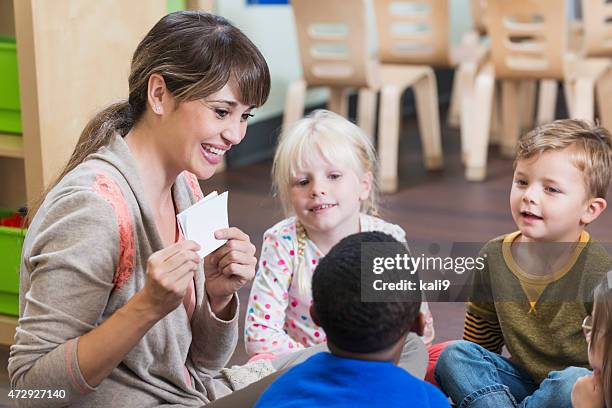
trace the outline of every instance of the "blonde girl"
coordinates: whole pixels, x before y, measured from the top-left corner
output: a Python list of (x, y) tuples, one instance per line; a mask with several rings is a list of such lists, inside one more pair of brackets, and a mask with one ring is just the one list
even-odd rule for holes
[[(375, 152), (367, 135), (357, 126), (340, 116), (326, 110), (318, 110), (293, 125), (282, 134), (276, 152), (272, 171), (274, 187), (288, 217), (266, 231), (258, 270), (250, 295), (245, 327), (245, 340), (247, 352), (251, 355), (281, 355), (326, 342), (325, 333), (311, 319), (309, 310), (312, 300), (310, 287), (312, 274), (320, 259), (342, 238), (361, 231), (377, 231), (386, 232), (402, 242), (406, 241), (404, 229), (397, 225), (388, 223), (378, 217)], [(427, 325), (423, 340), (428, 344), (433, 340), (433, 322), (427, 304), (422, 303)]]
[(602, 281), (596, 288), (594, 292), (594, 306), (592, 316), (588, 316), (583, 324), (583, 328), (589, 345), (589, 362), (593, 370), (593, 375), (582, 377), (575, 384), (572, 391), (572, 404), (574, 408), (595, 408), (612, 407), (612, 271), (609, 271)]

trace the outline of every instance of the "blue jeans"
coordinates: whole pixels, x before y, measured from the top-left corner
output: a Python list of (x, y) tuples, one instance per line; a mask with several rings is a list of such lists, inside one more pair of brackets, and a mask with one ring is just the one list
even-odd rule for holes
[(540, 407), (571, 408), (571, 391), (574, 384), (579, 377), (590, 374), (589, 370), (583, 368), (571, 367), (561, 371), (550, 372), (547, 378), (539, 385), (532, 380), (528, 374), (500, 355), (489, 351), (474, 343), (466, 341), (457, 341), (446, 348), (440, 356), (435, 369), (435, 378), (439, 385), (456, 404), (460, 408), (487, 408), (491, 407), (532, 408)]

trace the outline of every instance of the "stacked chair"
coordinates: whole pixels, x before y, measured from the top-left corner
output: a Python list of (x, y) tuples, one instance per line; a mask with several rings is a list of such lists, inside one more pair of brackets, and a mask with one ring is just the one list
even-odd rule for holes
[[(509, 157), (513, 156), (521, 125), (519, 110), (520, 103), (519, 92), (521, 81), (530, 80), (562, 81), (566, 84), (571, 117), (594, 120), (594, 90), (597, 83), (605, 78), (608, 72), (608, 61), (583, 58), (569, 52), (567, 47), (568, 31), (565, 3), (557, 0), (487, 0), (487, 30), (491, 39), (490, 57), (482, 63), (472, 89), (467, 90), (465, 96), (476, 109), (471, 110), (470, 119), (463, 123), (468, 139), (469, 149), (466, 161), (466, 179), (477, 181), (486, 177), (486, 163), (495, 80), (501, 80), (502, 106), (501, 119), (502, 125), (501, 146), (502, 154)], [(548, 100), (547, 95), (540, 94), (541, 99)], [(539, 109), (550, 111), (550, 107), (542, 109), (542, 101)]]
[[(605, 127), (612, 128), (612, 106), (609, 101), (612, 94), (609, 64), (612, 57), (612, 5), (603, 0), (582, 0), (582, 7), (583, 21), (571, 24), (569, 28), (568, 59), (570, 64), (579, 62), (578, 72), (587, 73), (580, 77), (576, 74), (568, 77), (564, 83), (565, 96), (570, 117), (584, 118), (590, 120), (595, 117), (595, 106), (591, 103), (578, 103), (579, 100), (594, 99), (593, 93), (595, 88), (597, 95), (596, 99), (600, 114), (599, 118)], [(538, 123), (546, 123), (552, 121), (555, 116), (557, 93), (557, 81), (542, 81), (540, 88), (540, 104), (538, 112)]]
[[(448, 116), (449, 125), (455, 125), (469, 119), (469, 111), (474, 107), (463, 101), (465, 92), (474, 81), (479, 61), (483, 60), (487, 53), (487, 47), (480, 41), (483, 31), (482, 24), (476, 24), (476, 29), (463, 36), (460, 46), (451, 47), (449, 40), (450, 25), (448, 0), (374, 0), (378, 34), (380, 58), (383, 67), (407, 66), (408, 65), (441, 68), (456, 67)], [(387, 130), (397, 122), (390, 121), (383, 126), (381, 123), (379, 135), (381, 143), (379, 143), (383, 180), (387, 180), (386, 186), (394, 186), (397, 151), (397, 143), (393, 136), (398, 132), (394, 129)], [(467, 155), (467, 135), (462, 129), (461, 133), (463, 156)], [(475, 15), (482, 15), (481, 10), (475, 10), (481, 4), (473, 4)], [(428, 163), (428, 168), (435, 168), (438, 163)], [(381, 106), (386, 102), (381, 96)], [(395, 104), (393, 100), (387, 103)]]
[[(519, 88), (519, 96), (521, 103), (519, 107), (521, 127), (524, 129), (533, 127), (534, 121), (534, 114), (536, 110), (536, 99), (537, 81), (529, 79), (521, 81)], [(470, 7), (473, 24), (473, 35), (477, 35), (480, 41), (488, 45), (484, 52), (489, 53), (489, 39), (487, 31), (487, 0), (470, 0)], [(489, 144), (499, 144), (500, 133), (500, 116), (499, 112), (501, 104), (498, 91), (499, 83), (496, 83), (493, 104), (491, 113), (490, 132)], [(463, 121), (469, 120), (470, 110), (475, 108), (472, 106), (464, 106), (462, 113)], [(465, 164), (467, 155), (466, 150), (466, 140), (464, 128), (462, 126), (462, 139), (464, 147), (463, 154), (463, 161)], [(470, 70), (474, 70), (474, 64), (480, 64), (483, 60), (484, 56), (481, 51), (477, 59), (469, 65)], [(472, 84), (475, 77), (474, 73), (470, 71), (469, 77), (461, 82)], [(553, 84), (556, 91), (556, 81), (548, 81), (544, 80), (539, 83), (544, 83), (549, 82), (548, 87), (540, 85), (548, 91)], [(466, 84), (462, 89), (462, 94), (464, 99), (469, 91)]]
[(358, 89), (358, 113), (357, 117), (359, 126), (371, 136), (375, 133), (376, 94), (380, 87), (377, 61), (369, 54), (365, 0), (291, 0), (297, 33), (303, 76), (290, 84), (286, 98), (283, 122), (284, 128), (302, 117), (304, 112), (306, 89), (314, 87), (327, 87), (330, 91), (328, 109), (346, 117), (348, 108), (348, 92), (354, 89)]
[(593, 101), (594, 97), (593, 93), (595, 87), (597, 96), (596, 100), (599, 108), (599, 118), (602, 124), (612, 131), (612, 4), (604, 0), (582, 0), (583, 24), (583, 39), (580, 54), (583, 61), (579, 63), (578, 72), (573, 76), (574, 82), (569, 85), (569, 96), (573, 103), (570, 107), (570, 112), (573, 117), (585, 118), (590, 120), (595, 117), (595, 111), (593, 103), (581, 103), (585, 100)]
[(397, 63), (380, 63), (376, 57), (370, 54), (367, 46), (369, 38), (367, 19), (367, 0), (292, 0), (291, 4), (294, 12), (304, 77), (290, 84), (286, 100), (283, 125), (288, 126), (303, 115), (306, 88), (324, 86), (330, 89), (329, 109), (346, 116), (347, 106), (347, 93), (352, 89), (358, 89), (358, 125), (371, 135), (375, 132), (376, 93), (380, 92), (378, 152), (380, 156), (380, 170), (379, 179), (382, 191), (391, 192), (397, 190), (397, 158), (400, 123), (400, 98), (405, 89), (412, 87), (414, 91), (425, 165), (429, 169), (438, 169), (443, 165), (436, 80), (433, 70), (429, 65), (408, 65)]

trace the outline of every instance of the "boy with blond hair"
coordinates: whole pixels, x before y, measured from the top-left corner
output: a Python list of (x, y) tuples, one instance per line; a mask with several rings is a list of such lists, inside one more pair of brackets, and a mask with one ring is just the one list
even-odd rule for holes
[[(612, 172), (612, 140), (607, 130), (580, 120), (559, 120), (532, 130), (519, 140), (510, 200), (512, 216), (519, 230), (492, 240), (480, 251), (486, 261), (484, 269), (475, 271), (465, 322), (464, 339), (448, 346), (441, 355), (435, 370), (436, 379), (442, 388), (460, 408), (501, 407), (571, 407), (571, 388), (578, 378), (589, 373), (587, 347), (581, 328), (582, 320), (592, 312), (592, 290), (604, 274), (612, 268), (612, 259), (603, 247), (592, 239), (584, 228), (597, 219), (607, 206), (605, 198)], [(505, 345), (511, 357), (507, 359), (499, 354)]]

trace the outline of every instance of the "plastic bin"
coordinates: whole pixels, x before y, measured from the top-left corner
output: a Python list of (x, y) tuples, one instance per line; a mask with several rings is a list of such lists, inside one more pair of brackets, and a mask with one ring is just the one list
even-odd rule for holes
[[(19, 275), (21, 252), (26, 229), (5, 227), (0, 226), (0, 314), (18, 316), (19, 308)], [(13, 211), (0, 210), (0, 217), (6, 217), (11, 215)]]
[(177, 11), (185, 10), (186, 8), (186, 1), (184, 0), (167, 0), (166, 4), (167, 12), (170, 13)]
[(19, 94), (18, 69), (16, 43), (14, 38), (0, 37), (0, 129), (0, 133), (14, 133), (18, 134), (22, 133), (21, 116)]

